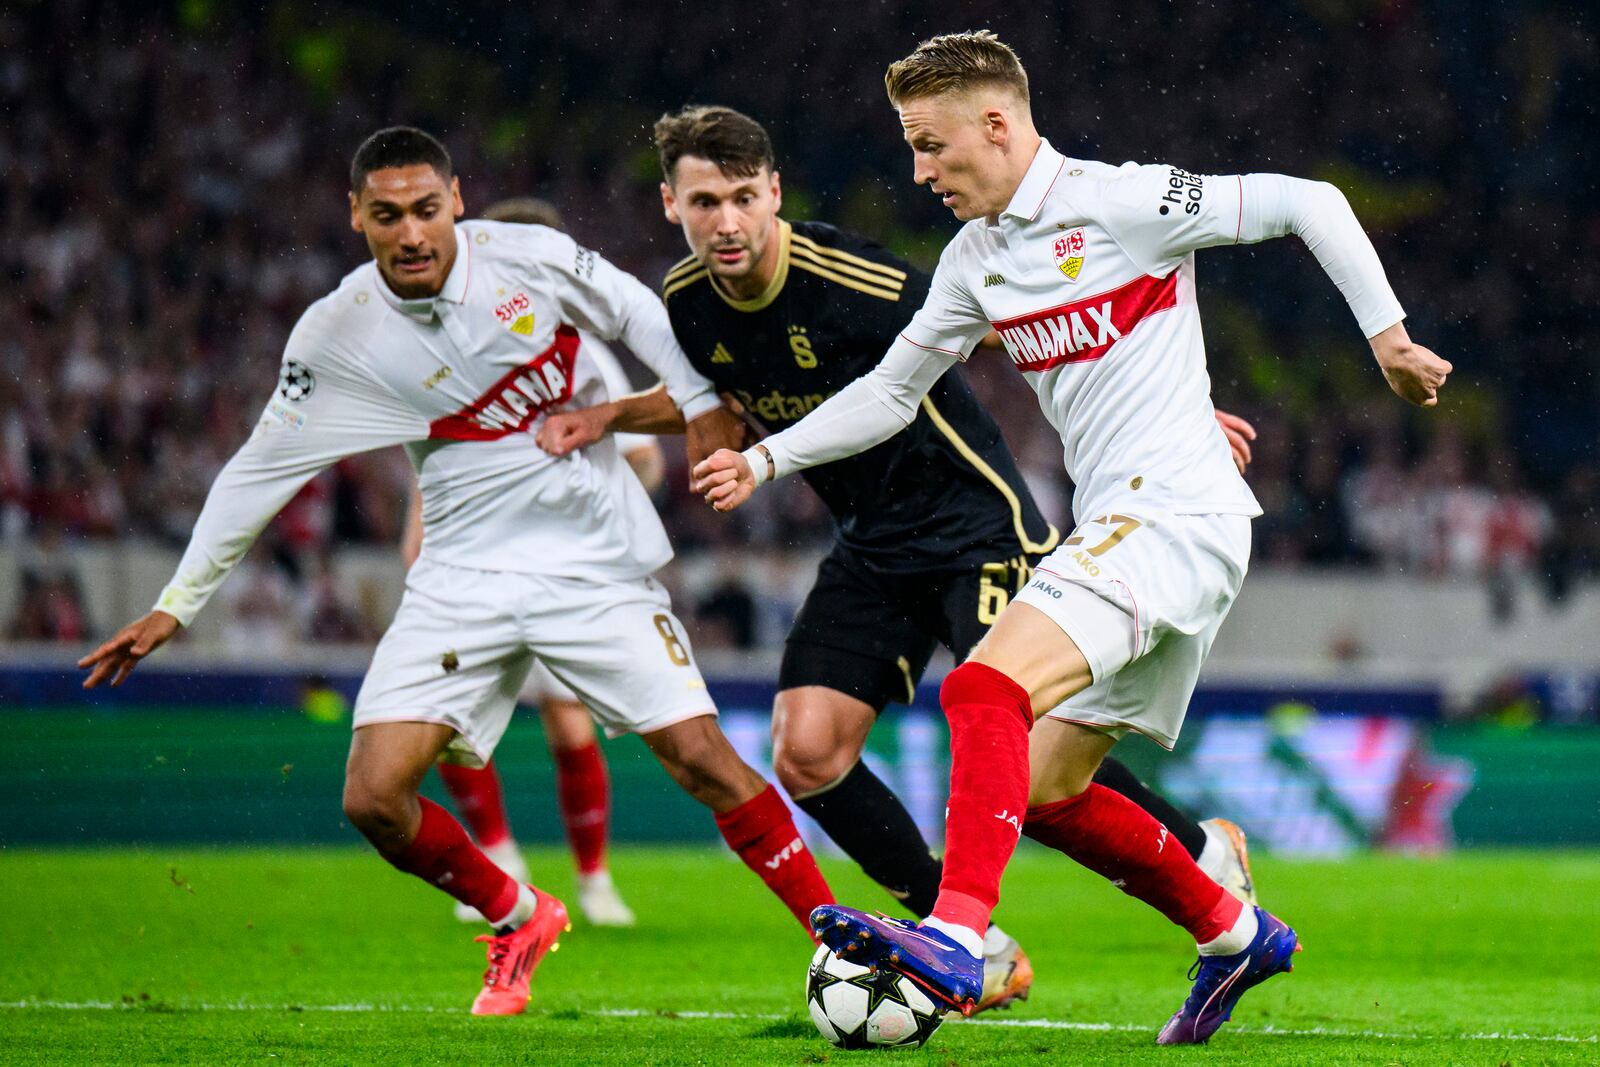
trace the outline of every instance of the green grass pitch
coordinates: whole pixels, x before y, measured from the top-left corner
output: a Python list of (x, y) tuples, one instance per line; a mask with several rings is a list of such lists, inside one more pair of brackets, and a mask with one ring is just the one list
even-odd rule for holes
[[(466, 1014), (483, 962), (472, 928), (454, 922), (444, 896), (393, 871), (361, 849), (202, 849), (168, 845), (154, 850), (0, 850), (0, 1063), (365, 1064), (850, 1064), (884, 1058), (899, 1064), (1483, 1064), (1600, 1063), (1600, 856), (1556, 853), (1471, 853), (1435, 860), (1370, 857), (1319, 863), (1260, 858), (1257, 870), (1267, 902), (1296, 925), (1306, 946), (1293, 973), (1251, 993), (1208, 1049), (1157, 1049), (1154, 1034), (1185, 993), (1190, 951), (1163, 919), (1056, 856), (1027, 845), (1008, 874), (1000, 919), (1028, 948), (1039, 974), (1033, 998), (1015, 1011), (946, 1026), (921, 1051), (843, 1053), (822, 1042), (803, 1015), (802, 985), (809, 944), (797, 926), (733, 858), (705, 849), (618, 849), (616, 877), (641, 918), (632, 932), (576, 928), (537, 973), (530, 1012), (516, 1019), (476, 1019)], [(559, 894), (572, 888), (565, 853), (543, 848), (530, 853), (538, 879)], [(843, 900), (878, 905), (884, 898), (845, 863), (825, 864)]]

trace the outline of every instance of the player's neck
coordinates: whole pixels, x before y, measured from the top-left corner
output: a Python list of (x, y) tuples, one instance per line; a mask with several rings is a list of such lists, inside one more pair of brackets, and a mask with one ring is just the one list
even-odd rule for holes
[(989, 225), (997, 224), (998, 217), (1008, 207), (1023, 183), (1043, 145), (1043, 140), (1031, 124), (1025, 130), (1019, 131), (1015, 145), (1008, 147), (1004, 182), (997, 196), (997, 202), (986, 215)]
[(782, 233), (780, 220), (774, 214), (768, 237), (760, 259), (749, 273), (737, 278), (714, 277), (714, 281), (732, 298), (739, 301), (753, 300), (765, 293), (776, 273), (781, 256)]

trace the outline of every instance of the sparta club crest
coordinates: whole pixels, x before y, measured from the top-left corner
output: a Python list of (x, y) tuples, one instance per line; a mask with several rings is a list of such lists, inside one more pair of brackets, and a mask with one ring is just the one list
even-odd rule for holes
[(1079, 228), (1057, 237), (1054, 242), (1053, 251), (1055, 264), (1068, 281), (1075, 282), (1078, 278), (1084, 262), (1084, 252), (1085, 242), (1083, 229)]

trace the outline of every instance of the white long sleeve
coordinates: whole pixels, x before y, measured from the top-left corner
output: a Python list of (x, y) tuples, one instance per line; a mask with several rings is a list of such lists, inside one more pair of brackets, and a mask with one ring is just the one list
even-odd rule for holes
[(364, 378), (355, 368), (320, 349), (314, 309), (298, 325), (287, 346), (277, 391), (264, 409), (254, 433), (224, 467), (212, 485), (175, 574), (153, 605), (188, 626), (270, 521), (313, 476), (347, 456), (427, 437), (428, 424), (375, 381)]
[(554, 234), (547, 239), (570, 246), (573, 267), (561, 279), (567, 283), (554, 289), (565, 313), (576, 325), (610, 341), (621, 340), (631, 352), (665, 384), (667, 392), (687, 422), (717, 407), (721, 402), (711, 382), (694, 369), (676, 340), (662, 299), (639, 281), (595, 253), (576, 244), (564, 235)]
[(1239, 242), (1252, 243), (1290, 233), (1300, 237), (1347, 301), (1365, 337), (1369, 338), (1401, 321), (1405, 317), (1372, 244), (1342, 192), (1330, 183), (1300, 179), (1278, 174), (1255, 174), (1240, 176), (1241, 201)]
[[(1167, 276), (1189, 253), (1202, 248), (1256, 242), (1293, 233), (1302, 239), (1345, 298), (1365, 336), (1371, 337), (1405, 318), (1371, 242), (1342, 192), (1332, 184), (1270, 173), (1238, 175), (1193, 175), (1164, 165), (1128, 166), (1105, 187), (1105, 224), (1125, 250), (1155, 276)], [(1189, 197), (1159, 213), (1152, 205), (1168, 206), (1162, 196), (1180, 184)]]
[[(850, 456), (881, 443), (908, 426), (916, 416), (919, 405), (936, 381), (961, 358), (952, 352), (923, 348), (900, 336), (874, 370), (846, 386), (792, 426), (761, 442), (771, 455), (776, 478)], [(765, 480), (766, 458), (756, 449), (745, 452), (759, 481)]]

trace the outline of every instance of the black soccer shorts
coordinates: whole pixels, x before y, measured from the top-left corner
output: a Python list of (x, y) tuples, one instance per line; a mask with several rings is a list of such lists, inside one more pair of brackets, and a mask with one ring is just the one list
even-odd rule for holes
[(819, 564), (817, 578), (788, 635), (779, 674), (779, 689), (821, 685), (860, 699), (879, 711), (888, 703), (909, 703), (937, 644), (945, 644), (959, 663), (984, 635), (1014, 594), (1024, 587), (1037, 559), (1023, 554), (951, 569), (888, 573), (870, 567), (852, 550), (838, 544)]

